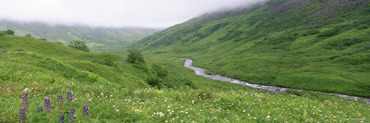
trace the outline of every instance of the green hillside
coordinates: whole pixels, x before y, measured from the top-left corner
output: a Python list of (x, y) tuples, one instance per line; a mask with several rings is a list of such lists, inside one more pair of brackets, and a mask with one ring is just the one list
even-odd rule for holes
[[(15, 36), (0, 29), (0, 123), (17, 122), (39, 122), (48, 123), (61, 122), (61, 115), (64, 114), (64, 122), (106, 122), (110, 123), (123, 122), (238, 122), (242, 123), (269, 122), (369, 122), (370, 112), (369, 103), (330, 95), (305, 91), (289, 91), (285, 93), (275, 93), (240, 85), (208, 79), (194, 74), (192, 70), (185, 68), (183, 62), (179, 58), (194, 58), (195, 65), (209, 69), (211, 73), (217, 73), (236, 78), (252, 81), (258, 83), (343, 93), (369, 97), (369, 31), (370, 33), (368, 18), (370, 8), (368, 4), (360, 4), (353, 0), (340, 0), (350, 4), (334, 8), (343, 10), (342, 14), (333, 14), (337, 19), (330, 19), (325, 23), (313, 25), (302, 21), (310, 18), (301, 14), (312, 8), (322, 7), (327, 3), (322, 0), (299, 3), (307, 0), (292, 0), (293, 3), (276, 0), (269, 3), (250, 8), (205, 15), (157, 33), (135, 44), (137, 48), (143, 50), (142, 60), (131, 62), (135, 58), (140, 59), (141, 53), (136, 50), (125, 50), (120, 48), (108, 46), (103, 49), (112, 52), (128, 52), (125, 55), (93, 52), (86, 52), (52, 41), (46, 41), (35, 37), (23, 36)], [(284, 25), (279, 23), (291, 21), (294, 16), (298, 21), (291, 25)], [(21, 112), (23, 107), (26, 107), (24, 121)], [(68, 102), (67, 92), (71, 92), (73, 96)], [(84, 110), (84, 106), (88, 106), (88, 116)], [(45, 97), (49, 97), (50, 105), (45, 101)], [(62, 95), (62, 101), (58, 101), (58, 95)], [(27, 99), (23, 95), (24, 91), (28, 93)], [(52, 108), (48, 113), (46, 107)], [(313, 13), (321, 9), (315, 8)], [(99, 38), (109, 38), (100, 35)], [(75, 113), (69, 116), (71, 110)], [(361, 8), (356, 11), (352, 8)], [(288, 5), (298, 6), (292, 8)]]
[[(7, 36), (0, 36), (0, 122), (20, 122), (19, 110), (22, 106), (22, 92), (29, 92), (28, 101), (29, 107), (26, 113), (26, 122), (58, 122), (60, 114), (64, 114), (66, 123), (70, 118), (68, 111), (73, 108), (75, 112), (73, 118), (75, 122), (179, 122), (204, 122), (208, 121), (221, 122), (279, 122), (288, 121), (292, 122), (315, 121), (321, 122), (350, 121), (366, 121), (370, 111), (367, 103), (332, 96), (303, 92), (293, 92), (295, 95), (273, 93), (238, 85), (215, 81), (194, 75), (193, 71), (183, 67), (181, 61), (177, 58), (172, 58), (166, 55), (145, 56), (146, 63), (140, 63), (131, 64), (122, 61), (122, 56), (107, 54), (82, 52), (63, 45), (29, 37)], [(159, 82), (162, 88), (158, 90), (158, 86), (150, 87), (149, 79), (156, 76), (163, 78)], [(50, 97), (51, 103), (55, 108), (46, 113), (43, 98)], [(63, 110), (58, 107), (57, 95), (63, 95)], [(87, 117), (83, 117), (83, 105), (89, 105), (89, 113)], [(73, 92), (72, 103), (67, 103), (67, 95), (69, 91)], [(164, 69), (168, 72), (159, 72), (160, 68)], [(38, 111), (38, 107), (42, 107), (44, 111)]]
[(209, 73), (214, 73), (255, 83), (311, 90), (340, 93), (366, 97), (370, 97), (370, 25), (370, 8), (369, 1), (359, 0), (272, 0), (272, 1), (252, 7), (228, 11), (224, 11), (208, 14), (202, 16), (164, 30), (146, 38), (135, 44), (135, 46), (147, 51), (150, 55), (163, 54), (178, 57), (188, 57), (193, 59), (196, 66), (202, 67), (210, 70)]
[(96, 51), (107, 51), (107, 49), (115, 48), (119, 48), (128, 43), (140, 40), (152, 34), (161, 29), (141, 28), (113, 28), (93, 27), (78, 25), (64, 26), (66, 25), (48, 25), (44, 23), (32, 22), (26, 23), (11, 21), (4, 20), (0, 20), (0, 30), (5, 30), (10, 29), (15, 31), (17, 35), (22, 36), (30, 34), (34, 37), (42, 39), (48, 39), (46, 40), (61, 42), (65, 44), (69, 44), (67, 43), (74, 40), (79, 40), (87, 42), (87, 44), (91, 50)]

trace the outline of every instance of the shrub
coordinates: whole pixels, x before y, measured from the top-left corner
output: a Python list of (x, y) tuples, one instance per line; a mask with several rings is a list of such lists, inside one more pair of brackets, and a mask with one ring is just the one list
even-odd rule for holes
[(25, 37), (32, 37), (32, 35), (30, 34), (26, 34)]
[(136, 62), (141, 63), (145, 63), (145, 62), (140, 51), (133, 49), (127, 51), (130, 53), (128, 55), (127, 61), (130, 63), (138, 63)]
[(15, 32), (12, 30), (7, 30), (3, 32), (6, 34), (9, 35), (15, 35)]
[(158, 89), (162, 89), (163, 88), (162, 79), (154, 77), (149, 77), (147, 80), (147, 84), (148, 84), (152, 87), (157, 87)]
[(87, 52), (89, 52), (90, 51), (86, 44), (85, 43), (85, 42), (77, 40), (73, 40), (75, 41), (71, 41), (69, 44), (70, 47), (81, 50)]
[(152, 70), (153, 74), (160, 78), (164, 78), (167, 77), (168, 72), (166, 68), (165, 70), (164, 68), (160, 66), (155, 64), (155, 65), (152, 66)]

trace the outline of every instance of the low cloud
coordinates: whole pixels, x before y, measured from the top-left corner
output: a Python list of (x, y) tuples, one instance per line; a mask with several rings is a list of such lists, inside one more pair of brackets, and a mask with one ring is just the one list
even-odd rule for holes
[(152, 27), (159, 28), (168, 27), (185, 21), (189, 19), (200, 15), (204, 13), (221, 9), (239, 7), (254, 4), (265, 0), (2, 0), (0, 6), (1, 9), (0, 14), (0, 19), (12, 20), (26, 22), (34, 21), (41, 22), (45, 22), (51, 24), (81, 24), (93, 26), (114, 27)]

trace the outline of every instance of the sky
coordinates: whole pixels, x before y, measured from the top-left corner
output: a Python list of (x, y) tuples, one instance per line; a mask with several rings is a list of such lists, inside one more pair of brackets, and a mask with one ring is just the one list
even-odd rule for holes
[(223, 9), (227, 9), (251, 5), (265, 0), (1, 0), (0, 5), (0, 19), (27, 22), (42, 22), (50, 24), (63, 24), (68, 25), (79, 24), (97, 27), (138, 27), (161, 28), (169, 27), (209, 12), (212, 12)]

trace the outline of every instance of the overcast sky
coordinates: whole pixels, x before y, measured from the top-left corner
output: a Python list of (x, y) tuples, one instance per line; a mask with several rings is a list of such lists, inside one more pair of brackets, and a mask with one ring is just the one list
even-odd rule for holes
[(0, 19), (14, 20), (28, 22), (32, 21), (45, 22), (52, 24), (81, 24), (93, 26), (116, 27), (147, 27), (162, 28), (171, 26), (185, 21), (208, 12), (215, 11), (221, 9), (237, 7), (248, 5), (263, 1), (265, 0), (1, 0), (0, 5)]

